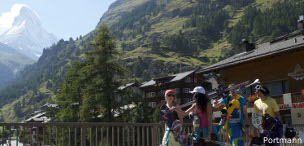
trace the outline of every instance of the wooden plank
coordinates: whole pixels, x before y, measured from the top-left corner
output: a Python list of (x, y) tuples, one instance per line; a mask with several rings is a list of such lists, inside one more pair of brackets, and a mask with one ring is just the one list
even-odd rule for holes
[(120, 138), (119, 135), (120, 137), (120, 127), (117, 127), (117, 146), (121, 145), (120, 144), (120, 140), (119, 142)]
[(128, 127), (127, 130), (127, 136), (128, 146), (130, 146), (130, 127)]
[(146, 128), (142, 127), (141, 126), (142, 130), (142, 139), (141, 137), (142, 141), (142, 145), (145, 145), (145, 137), (144, 132), (145, 134), (144, 129)]
[(68, 146), (71, 146), (71, 129), (70, 126), (68, 130), (69, 134), (69, 141)]
[(107, 146), (109, 145), (109, 127), (107, 127), (107, 136), (106, 140)]
[(30, 145), (32, 146), (32, 128), (34, 127), (31, 127), (30, 132)]
[(137, 127), (137, 140), (138, 146), (140, 146), (140, 127)]
[(90, 146), (92, 146), (92, 128), (90, 128)]
[(157, 131), (156, 126), (153, 126), (152, 129), (152, 146), (156, 146), (157, 144), (157, 134), (156, 129)]
[(86, 146), (86, 129), (87, 131), (86, 127), (81, 127), (81, 146)]
[[(4, 126), (2, 126), (2, 135), (4, 135)], [(4, 136), (2, 136), (2, 143), (4, 140)]]
[(122, 135), (123, 140), (122, 138), (123, 146), (125, 146), (125, 142), (124, 141), (125, 137), (124, 136), (125, 131), (124, 128), (126, 127), (122, 127), (122, 132), (123, 130)]
[(97, 127), (95, 128), (96, 132), (96, 138), (95, 136), (96, 140), (95, 138), (96, 142), (95, 140), (95, 145), (98, 146), (98, 128)]
[(58, 129), (56, 125), (56, 146), (58, 146), (58, 131), (57, 133)]
[[(43, 128), (43, 140), (42, 145), (45, 145), (45, 127), (41, 127)], [(18, 144), (18, 139), (17, 140), (17, 146)], [(16, 137), (18, 138), (18, 136)], [(17, 133), (18, 133), (18, 132), (17, 131)]]
[(18, 131), (18, 127), (16, 128), (16, 132), (18, 135), (16, 137), (16, 146), (18, 146), (18, 140), (19, 142), (18, 138), (19, 136)]
[(133, 140), (133, 146), (137, 145), (136, 144), (135, 139), (135, 127), (133, 127), (133, 136), (132, 134)]
[(115, 140), (114, 136), (114, 132), (115, 134), (114, 130), (114, 126), (112, 126), (112, 146), (116, 145), (114, 143), (114, 138)]
[(52, 146), (52, 127), (50, 127), (49, 136), (49, 145)]
[(77, 128), (75, 126), (74, 131), (75, 131), (74, 134), (75, 132), (74, 142), (74, 146), (77, 146)]
[(149, 127), (146, 127), (147, 138), (147, 142), (146, 145), (149, 146)]
[(64, 127), (61, 128), (62, 136), (62, 146), (64, 145)]
[(101, 129), (101, 146), (103, 145), (103, 126)]

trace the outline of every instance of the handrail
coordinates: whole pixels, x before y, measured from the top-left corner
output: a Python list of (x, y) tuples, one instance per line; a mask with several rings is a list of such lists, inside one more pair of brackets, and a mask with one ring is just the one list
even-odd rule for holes
[[(16, 140), (12, 139), (14, 131), (10, 127), (14, 126), (17, 131), (24, 131), (23, 139), (26, 136), (27, 140), (25, 144), (38, 145), (51, 145), (72, 146), (93, 146), (97, 145), (116, 146), (138, 146), (142, 145), (149, 146), (157, 146), (161, 143), (165, 130), (165, 123), (124, 123), (118, 122), (114, 123), (82, 122), (55, 122), (51, 123), (0, 123), (0, 128), (7, 129), (5, 133), (3, 129), (0, 133), (0, 138), (1, 142), (12, 141), (18, 141), (18, 135)], [(193, 131), (192, 123), (183, 123), (183, 131), (186, 133), (192, 133)], [(223, 143), (228, 143), (228, 138), (224, 131), (219, 131), (219, 135)], [(304, 130), (304, 124), (294, 124), (293, 126), (302, 131)], [(245, 145), (248, 145), (251, 139), (245, 138)], [(250, 127), (251, 131), (253, 130), (253, 127)], [(17, 142), (15, 146), (18, 146)]]

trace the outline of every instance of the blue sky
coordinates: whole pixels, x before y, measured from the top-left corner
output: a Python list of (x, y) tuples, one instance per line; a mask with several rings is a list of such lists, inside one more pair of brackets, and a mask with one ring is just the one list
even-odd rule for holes
[(104, 12), (106, 12), (108, 8), (115, 0), (0, 0), (0, 14), (10, 11), (12, 6), (15, 4), (24, 4), (28, 6), (33, 10), (40, 16), (41, 22), (43, 26), (47, 31), (56, 35), (59, 39), (62, 38), (66, 40), (71, 37), (75, 38), (81, 35), (85, 35), (86, 34), (95, 28), (100, 19)]

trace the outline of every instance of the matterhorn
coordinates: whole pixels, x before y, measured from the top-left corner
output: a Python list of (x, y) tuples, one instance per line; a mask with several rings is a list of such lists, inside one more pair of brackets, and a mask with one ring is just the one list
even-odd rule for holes
[(29, 7), (23, 4), (15, 4), (11, 9), (11, 11), (3, 14), (0, 17), (0, 42), (9, 46), (17, 51), (34, 60), (38, 60), (42, 53), (44, 48), (50, 47), (54, 43), (56, 43), (58, 39), (52, 34), (47, 32), (42, 26), (40, 20), (39, 15), (35, 12)]

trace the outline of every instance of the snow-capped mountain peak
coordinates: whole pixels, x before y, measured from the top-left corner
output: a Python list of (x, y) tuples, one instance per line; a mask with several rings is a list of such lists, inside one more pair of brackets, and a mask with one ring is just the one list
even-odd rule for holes
[[(42, 53), (43, 49), (50, 46), (58, 40), (54, 35), (47, 32), (42, 26), (40, 20), (39, 15), (26, 5), (22, 4), (15, 4), (12, 8), (10, 12), (5, 13), (0, 16), (0, 21), (3, 20), (8, 21), (6, 22), (0, 23), (0, 42), (1, 42), (10, 46), (13, 48), (23, 48), (22, 50), (18, 49), (17, 50), (29, 57), (36, 60), (39, 58)], [(1, 33), (2, 29), (2, 35)]]

